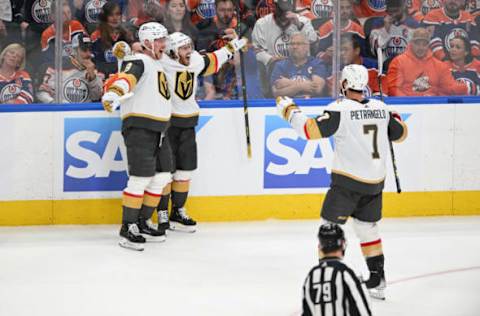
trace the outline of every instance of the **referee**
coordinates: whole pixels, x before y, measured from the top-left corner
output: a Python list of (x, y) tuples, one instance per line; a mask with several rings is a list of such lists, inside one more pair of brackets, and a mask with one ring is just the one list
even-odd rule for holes
[(343, 230), (336, 224), (325, 224), (320, 227), (318, 232), (320, 261), (318, 265), (311, 269), (304, 283), (303, 290), (303, 316), (315, 315), (320, 316), (357, 316), (372, 315), (366, 296), (361, 283), (352, 270), (341, 261), (344, 256), (346, 244)]

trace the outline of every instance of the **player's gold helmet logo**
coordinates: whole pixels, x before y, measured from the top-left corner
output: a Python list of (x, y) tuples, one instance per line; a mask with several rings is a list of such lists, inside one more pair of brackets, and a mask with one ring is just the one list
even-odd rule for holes
[(169, 91), (167, 79), (164, 73), (162, 72), (158, 72), (158, 86), (160, 94), (166, 99), (169, 100), (171, 96)]
[(181, 99), (186, 100), (191, 97), (193, 93), (194, 81), (194, 75), (192, 72), (184, 71), (182, 72), (177, 72), (176, 77), (175, 93), (176, 93)]

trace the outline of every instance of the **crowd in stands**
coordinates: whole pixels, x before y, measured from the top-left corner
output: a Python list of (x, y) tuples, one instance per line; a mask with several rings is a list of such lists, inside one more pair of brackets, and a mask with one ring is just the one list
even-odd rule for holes
[[(248, 98), (255, 99), (286, 95), (298, 98), (310, 98), (336, 95), (333, 66), (339, 54), (340, 66), (353, 63), (365, 65), (369, 71), (370, 79), (366, 95), (379, 95), (381, 86), (383, 95), (400, 96), (480, 95), (480, 1), (455, 0), (65, 0), (58, 5), (52, 0), (0, 0), (0, 104), (54, 103), (58, 97), (64, 103), (96, 102), (100, 99), (104, 80), (117, 71), (117, 61), (111, 50), (117, 41), (127, 41), (135, 52), (142, 49), (137, 39), (137, 30), (142, 23), (156, 21), (165, 25), (169, 32), (182, 32), (193, 38), (196, 50), (208, 53), (225, 45), (224, 33), (230, 28), (249, 39), (248, 50), (244, 51), (245, 71)], [(196, 97), (204, 100), (241, 98), (240, 61), (236, 58), (227, 63), (216, 75), (201, 78)], [(334, 1), (339, 1), (340, 42), (334, 47)], [(62, 30), (62, 43), (56, 43), (56, 18), (61, 18)], [(62, 70), (56, 69), (58, 62), (56, 45), (61, 45), (62, 59)], [(56, 87), (61, 87), (61, 93), (55, 93)]]

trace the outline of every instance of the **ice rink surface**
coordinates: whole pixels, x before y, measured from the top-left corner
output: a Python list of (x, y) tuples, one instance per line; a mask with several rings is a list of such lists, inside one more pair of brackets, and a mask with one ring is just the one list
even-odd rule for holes
[[(80, 316), (103, 315), (107, 316), (132, 315), (299, 315), (301, 303), (301, 287), (308, 270), (317, 262), (316, 241), (318, 221), (268, 221), (233, 223), (206, 223), (199, 225), (197, 234), (171, 233), (164, 244), (147, 244), (145, 252), (134, 252), (117, 246), (119, 226), (63, 226), (7, 227), (0, 228), (0, 315), (11, 316), (17, 315)], [(480, 316), (480, 217), (443, 217), (439, 218), (387, 219), (382, 221), (381, 228), (386, 260), (386, 271), (389, 284), (386, 302), (372, 302), (373, 315), (398, 316)], [(348, 245), (345, 261), (359, 273), (366, 273), (366, 267), (351, 226), (346, 226)]]

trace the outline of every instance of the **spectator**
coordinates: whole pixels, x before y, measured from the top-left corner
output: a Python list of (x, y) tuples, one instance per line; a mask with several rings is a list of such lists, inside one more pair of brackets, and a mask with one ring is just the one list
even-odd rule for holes
[(38, 77), (37, 73), (38, 71), (38, 66), (42, 64), (42, 59), (41, 45), (40, 47), (42, 33), (51, 25), (52, 20), (52, 0), (25, 0), (23, 7), (23, 11), (24, 15), (23, 20), (20, 25), (22, 30), (25, 34), (26, 66), (27, 71), (32, 75), (32, 79), (36, 81)]
[[(348, 33), (356, 37), (362, 48), (362, 53), (365, 52), (365, 35), (362, 26), (357, 22), (353, 20), (352, 4), (350, 0), (340, 0), (340, 17), (341, 33), (344, 34)], [(331, 63), (332, 57), (334, 53), (333, 45), (333, 33), (334, 27), (333, 20), (330, 19), (318, 29), (319, 43), (319, 48), (320, 52), (317, 56), (321, 58), (327, 63)]]
[[(197, 41), (198, 49), (199, 50), (213, 51), (224, 46), (227, 42), (224, 38), (227, 30), (234, 30), (238, 28), (238, 22), (235, 13), (235, 7), (232, 0), (216, 0), (216, 15), (208, 27), (201, 30)], [(242, 23), (240, 33), (244, 33), (246, 27)]]
[(160, 0), (162, 1), (154, 0), (129, 0), (128, 3), (128, 10), (129, 22), (134, 26), (138, 27), (144, 23), (153, 21), (162, 23), (164, 14), (166, 0)]
[(91, 38), (93, 42), (92, 49), (94, 56), (94, 61), (97, 66), (99, 71), (103, 73), (107, 77), (111, 74), (117, 72), (117, 61), (112, 52), (112, 48), (115, 43), (119, 41), (124, 41), (130, 44), (133, 42), (133, 36), (122, 26), (121, 17), (121, 8), (119, 4), (113, 1), (105, 3), (99, 16), (100, 23), (96, 31), (92, 34)]
[(11, 0), (3, 0), (0, 6), (0, 47), (5, 47), (11, 43), (18, 42), (22, 35), (20, 24), (23, 19), (22, 11), (23, 0), (19, 1)]
[(424, 18), (423, 23), (433, 30), (433, 36), (430, 45), (433, 52), (434, 56), (441, 60), (445, 60), (450, 48), (450, 40), (459, 35), (469, 39), (472, 47), (472, 53), (474, 57), (480, 56), (479, 41), (480, 37), (477, 26), (472, 15), (463, 9), (465, 6), (465, 0), (445, 0), (442, 8), (435, 9), (429, 12)]
[(429, 49), (430, 33), (424, 28), (417, 28), (413, 34), (412, 39), (405, 52), (394, 58), (390, 65), (387, 75), (388, 87), (388, 94), (392, 96), (430, 96), (453, 95), (466, 95), (468, 91), (467, 85), (455, 81), (450, 72), (447, 64), (435, 58)]
[(25, 65), (25, 48), (19, 44), (9, 44), (0, 54), (0, 104), (27, 104), (33, 102), (33, 89), (30, 76), (27, 72), (23, 70)]
[(407, 5), (409, 14), (411, 16), (418, 22), (422, 22), (425, 16), (433, 9), (441, 8), (440, 7), (440, 0), (414, 0), (410, 1), (407, 1)]
[(271, 81), (273, 93), (274, 97), (281, 96), (289, 96), (299, 98), (306, 98), (322, 96), (325, 84), (324, 78), (328, 77), (324, 64), (318, 59), (309, 55), (309, 43), (304, 34), (300, 33), (296, 33), (291, 36), (291, 41), (289, 47), (290, 53), (290, 57), (275, 64), (272, 74)]
[(480, 61), (472, 57), (471, 52), (471, 44), (465, 37), (459, 36), (450, 40), (449, 62), (447, 62), (454, 78), (458, 81), (463, 82), (469, 87), (469, 95), (479, 95), (480, 87)]
[(189, 13), (187, 12), (185, 0), (171, 0), (167, 2), (166, 9), (165, 17), (163, 25), (166, 27), (169, 33), (177, 32), (181, 32), (189, 36), (195, 42), (198, 37), (198, 33), (197, 29), (193, 25)]
[(208, 26), (213, 18), (216, 16), (216, 4), (215, 0), (188, 0), (187, 5), (191, 14), (192, 23), (200, 30)]
[(357, 18), (365, 20), (374, 17), (382, 17), (386, 15), (386, 0), (353, 0), (353, 10), (354, 14)]
[(379, 24), (375, 26), (370, 35), (369, 39), (372, 56), (376, 56), (378, 47), (382, 48), (383, 60), (388, 60), (404, 52), (410, 40), (414, 30), (420, 26), (418, 22), (410, 16), (408, 14), (405, 0), (387, 0), (386, 5), (386, 10), (387, 14)]
[[(90, 38), (82, 34), (78, 34), (72, 41), (72, 54), (70, 57), (70, 63), (63, 65), (61, 78), (63, 82), (62, 87), (62, 103), (78, 103), (98, 101), (102, 94), (103, 76), (97, 72), (95, 65), (92, 60), (91, 46), (91, 42)], [(53, 103), (55, 100), (55, 82), (57, 79), (58, 73), (53, 67), (49, 67), (46, 71), (43, 82), (40, 86), (37, 95), (38, 100), (43, 103)]]
[(99, 22), (98, 17), (104, 4), (108, 1), (106, 0), (71, 0), (71, 6), (75, 19), (81, 22), (87, 30), (89, 34), (95, 31), (97, 27)]
[(328, 20), (332, 18), (333, 12), (333, 0), (301, 0), (296, 2), (296, 12), (303, 16), (304, 16), (312, 20), (312, 24), (317, 28), (319, 27)]
[[(378, 78), (378, 65), (377, 60), (361, 56), (361, 47), (356, 37), (350, 34), (346, 34), (341, 37), (341, 46), (340, 50), (341, 58), (341, 70), (345, 66), (351, 64), (357, 64), (365, 66), (367, 68), (369, 77), (368, 85), (363, 93), (366, 97), (378, 94), (380, 93)], [(333, 74), (328, 79), (329, 90), (333, 92), (333, 80), (335, 80)], [(386, 76), (381, 75), (382, 86), (386, 89), (387, 87)], [(332, 97), (337, 95), (332, 93)]]
[(317, 36), (309, 19), (301, 16), (293, 12), (294, 6), (292, 0), (276, 0), (275, 5), (275, 12), (259, 19), (256, 23), (252, 33), (252, 39), (253, 45), (256, 51), (256, 58), (259, 63), (259, 67), (260, 80), (262, 84), (262, 90), (266, 98), (271, 96), (270, 74), (275, 61), (288, 57), (289, 53), (288, 46), (290, 42), (290, 38), (293, 33), (302, 32), (310, 43), (317, 41)]
[[(72, 20), (72, 15), (70, 7), (68, 3), (64, 2), (62, 6), (63, 20), (63, 24), (62, 35), (63, 39), (62, 44), (62, 56), (68, 58), (71, 54), (72, 49), (71, 46), (71, 39), (79, 34), (87, 33), (86, 32), (83, 26), (80, 22), (76, 20)], [(43, 62), (50, 64), (54, 63), (55, 51), (55, 36), (56, 32), (54, 23), (52, 24), (42, 33), (41, 40), (41, 44), (43, 55)], [(52, 12), (52, 20), (55, 21), (56, 4), (51, 8)]]
[(255, 16), (257, 20), (275, 12), (275, 7), (274, 0), (260, 0), (256, 2), (255, 12)]

